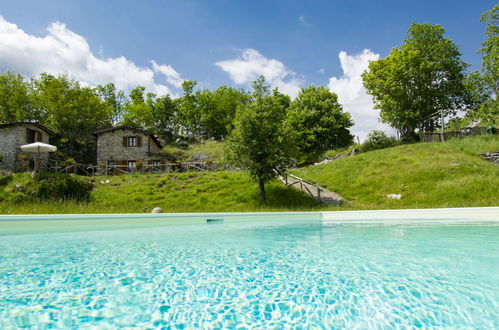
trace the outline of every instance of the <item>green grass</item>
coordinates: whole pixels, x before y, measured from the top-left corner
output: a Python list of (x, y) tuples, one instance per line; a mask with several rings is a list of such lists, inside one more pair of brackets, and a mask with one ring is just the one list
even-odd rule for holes
[[(258, 187), (245, 172), (206, 172), (202, 173), (187, 173), (156, 175), (128, 175), (109, 177), (100, 177), (92, 178), (96, 181), (91, 202), (81, 203), (66, 201), (62, 203), (58, 201), (42, 202), (31, 200), (26, 200), (17, 202), (9, 201), (0, 202), (0, 214), (39, 214), (62, 213), (136, 213), (149, 212), (155, 207), (161, 207), (164, 212), (226, 212), (249, 211), (292, 211), (319, 210), (320, 206), (308, 196), (291, 188), (285, 187), (276, 181), (267, 184), (267, 193), (268, 201), (262, 205), (258, 199)], [(13, 180), (3, 187), (5, 197), (5, 191), (10, 191), (16, 183), (23, 182), (29, 178), (29, 174), (16, 174)], [(106, 184), (101, 184), (106, 180), (111, 180)]]
[(198, 156), (202, 156), (204, 162), (211, 162), (219, 164), (224, 164), (224, 143), (218, 141), (206, 140), (201, 143), (191, 144), (187, 149), (183, 149), (179, 147), (175, 144), (169, 144), (163, 148), (162, 152), (168, 155), (173, 156), (179, 161), (183, 162), (200, 160), (198, 159), (194, 159)]
[[(499, 150), (499, 136), (489, 137), (483, 136), (460, 140), (456, 139), (445, 143), (425, 143), (400, 146), (366, 153), (318, 166), (313, 166), (293, 171), (298, 176), (337, 192), (352, 202), (340, 207), (319, 205), (307, 195), (274, 181), (267, 185), (267, 203), (259, 203), (258, 187), (245, 172), (221, 172), (183, 173), (159, 175), (129, 175), (89, 178), (95, 185), (90, 202), (54, 201), (39, 201), (20, 198), (22, 192), (16, 191), (16, 187), (29, 185), (30, 174), (16, 174), (12, 177), (0, 177), (0, 214), (98, 213), (136, 213), (149, 212), (155, 207), (160, 207), (166, 212), (220, 212), (305, 211), (367, 209), (499, 206), (499, 166), (481, 159), (480, 153)], [(387, 199), (386, 194), (403, 194), (400, 200)], [(111, 182), (102, 184), (106, 179)]]
[[(480, 153), (499, 150), (499, 136), (481, 136), (462, 139), (454, 139), (444, 143), (423, 143), (401, 146), (369, 152), (323, 165), (304, 168), (292, 172), (296, 175), (336, 192), (352, 202), (346, 209), (382, 209), (460, 207), (499, 206), (499, 166), (481, 159)], [(403, 194), (400, 200), (388, 199), (386, 194)]]

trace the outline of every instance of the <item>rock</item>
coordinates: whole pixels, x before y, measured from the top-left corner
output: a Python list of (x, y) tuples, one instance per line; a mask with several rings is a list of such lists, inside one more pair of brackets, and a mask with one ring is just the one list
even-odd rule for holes
[(401, 199), (402, 195), (400, 194), (389, 194), (388, 193), (387, 198), (392, 199)]
[(163, 211), (160, 207), (156, 207), (150, 212), (154, 214), (155, 213), (163, 213)]

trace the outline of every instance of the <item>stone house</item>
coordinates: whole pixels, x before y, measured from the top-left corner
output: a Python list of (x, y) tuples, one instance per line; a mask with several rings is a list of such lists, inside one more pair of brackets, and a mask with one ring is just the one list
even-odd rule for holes
[(155, 135), (146, 131), (126, 126), (112, 127), (94, 132), (97, 139), (97, 163), (99, 167), (106, 168), (106, 174), (118, 174), (123, 171), (130, 172), (140, 171), (143, 172), (154, 172), (167, 171), (174, 166), (173, 159), (161, 154), (162, 145)]
[[(38, 142), (42, 142), (48, 144), (50, 136), (56, 135), (52, 131), (37, 123), (31, 122), (13, 122), (9, 123), (0, 124), (0, 153), (3, 157), (0, 163), (0, 168), (14, 172), (33, 168), (34, 164), (33, 157), (36, 156), (32, 153), (26, 153), (21, 151), (20, 147), (23, 145)], [(49, 153), (40, 153), (40, 163), (47, 163), (49, 157)]]

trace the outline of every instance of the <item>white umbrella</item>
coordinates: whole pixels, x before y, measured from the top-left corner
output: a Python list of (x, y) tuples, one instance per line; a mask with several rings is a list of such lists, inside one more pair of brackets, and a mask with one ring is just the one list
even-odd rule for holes
[(38, 159), (40, 155), (41, 152), (53, 152), (57, 151), (57, 147), (52, 145), (39, 142), (34, 142), (36, 143), (33, 143), (21, 146), (21, 150), (25, 152), (37, 152), (37, 158), (35, 158), (35, 171), (39, 170), (38, 169)]

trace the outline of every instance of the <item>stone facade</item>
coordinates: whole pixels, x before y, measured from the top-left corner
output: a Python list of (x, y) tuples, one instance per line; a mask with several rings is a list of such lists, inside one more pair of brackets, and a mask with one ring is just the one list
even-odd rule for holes
[(133, 161), (138, 167), (141, 161), (145, 165), (151, 165), (155, 164), (164, 167), (171, 162), (164, 156), (160, 154), (161, 146), (158, 140), (150, 133), (137, 129), (126, 127), (119, 127), (111, 129), (103, 130), (94, 133), (97, 137), (97, 162), (100, 167), (109, 166), (117, 166), (126, 170)]
[(494, 163), (498, 165), (499, 165), (499, 151), (494, 151), (496, 152), (490, 152), (481, 154), (483, 159), (487, 161), (493, 162)]
[[(23, 145), (35, 142), (49, 143), (49, 138), (52, 133), (41, 125), (29, 123), (18, 123), (0, 124), (0, 153), (3, 155), (3, 159), (0, 163), (0, 169), (8, 170), (14, 172), (23, 168), (31, 162), (35, 154), (22, 152), (20, 148)], [(41, 153), (40, 158), (41, 162), (47, 161), (49, 157), (49, 153)]]

